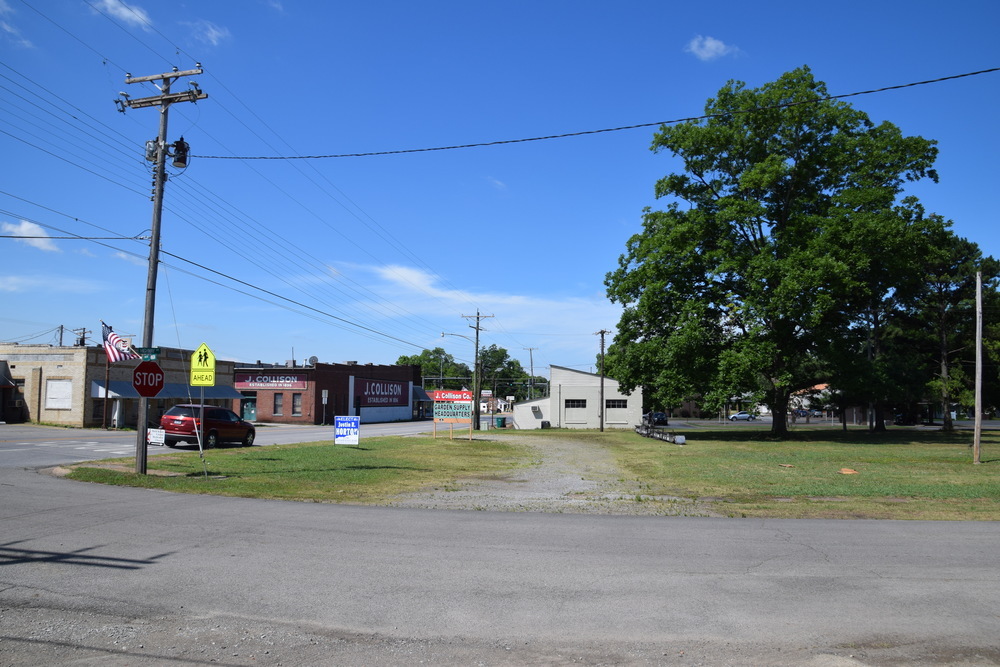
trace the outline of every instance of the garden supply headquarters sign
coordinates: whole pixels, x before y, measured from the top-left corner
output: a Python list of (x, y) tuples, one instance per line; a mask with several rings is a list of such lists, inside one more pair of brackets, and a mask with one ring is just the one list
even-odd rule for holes
[(451, 423), (471, 423), (472, 419), (473, 395), (471, 391), (461, 390), (436, 390), (428, 393), (434, 401), (434, 422)]
[(192, 355), (191, 360), (190, 386), (215, 386), (216, 358), (214, 354), (206, 344), (202, 343)]

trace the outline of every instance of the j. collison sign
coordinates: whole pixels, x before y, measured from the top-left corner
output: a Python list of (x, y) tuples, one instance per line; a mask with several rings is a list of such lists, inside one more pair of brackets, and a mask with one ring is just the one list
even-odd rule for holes
[(251, 373), (241, 372), (234, 375), (234, 389), (307, 389), (307, 375), (303, 374), (277, 372), (273, 373)]
[(356, 393), (360, 398), (360, 407), (404, 406), (409, 405), (407, 393), (408, 383), (383, 380), (359, 378), (355, 379), (356, 387)]

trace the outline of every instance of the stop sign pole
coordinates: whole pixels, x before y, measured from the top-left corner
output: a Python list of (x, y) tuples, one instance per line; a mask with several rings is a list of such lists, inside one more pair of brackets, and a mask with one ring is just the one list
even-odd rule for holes
[(133, 386), (140, 397), (140, 419), (137, 428), (137, 437), (135, 461), (135, 472), (139, 474), (146, 474), (147, 468), (147, 399), (157, 396), (162, 390), (164, 386), (164, 372), (156, 361), (143, 361), (133, 370)]

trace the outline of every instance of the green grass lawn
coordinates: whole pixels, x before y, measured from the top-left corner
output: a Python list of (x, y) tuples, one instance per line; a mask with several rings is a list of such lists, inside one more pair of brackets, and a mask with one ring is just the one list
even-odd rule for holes
[[(619, 465), (622, 481), (643, 490), (638, 499), (671, 496), (709, 501), (716, 512), (731, 516), (801, 518), (846, 518), (1000, 520), (1000, 432), (984, 432), (980, 465), (972, 465), (971, 432), (943, 433), (939, 431), (897, 429), (881, 434), (819, 426), (798, 426), (787, 440), (775, 441), (762, 429), (732, 428), (708, 422), (682, 431), (688, 442), (682, 446), (639, 436), (631, 431), (576, 431), (556, 429), (530, 432), (490, 431), (487, 440), (452, 440), (423, 437), (367, 438), (360, 447), (335, 446), (328, 443), (208, 450), (204, 464), (196, 452), (177, 452), (148, 458), (148, 476), (99, 467), (109, 461), (80, 465), (69, 475), (72, 479), (185, 492), (309, 501), (386, 504), (397, 494), (418, 489), (453, 489), (463, 479), (516, 469), (537, 462), (536, 450), (518, 441), (524, 437), (570, 439), (609, 449)], [(118, 461), (131, 469), (133, 458)]]
[(97, 462), (75, 467), (68, 477), (82, 481), (160, 489), (180, 492), (321, 502), (381, 503), (400, 493), (421, 488), (448, 488), (458, 478), (528, 465), (532, 458), (532, 450), (512, 442), (474, 441), (424, 437), (366, 438), (360, 446), (335, 446), (329, 443), (311, 443), (262, 447), (217, 449), (206, 451), (204, 464), (197, 452), (182, 451), (149, 457), (147, 461), (147, 476), (94, 465), (121, 463), (134, 467), (134, 458)]
[(678, 446), (647, 438), (625, 437), (610, 444), (625, 474), (642, 483), (649, 494), (718, 499), (715, 510), (734, 516), (820, 518), (972, 519), (1000, 521), (1000, 459), (997, 455), (1000, 434), (984, 432), (980, 465), (972, 465), (972, 432), (963, 431), (947, 434), (939, 431), (897, 430), (879, 434), (819, 426), (797, 427), (788, 440), (772, 441), (766, 432), (712, 427), (683, 431), (688, 443)]

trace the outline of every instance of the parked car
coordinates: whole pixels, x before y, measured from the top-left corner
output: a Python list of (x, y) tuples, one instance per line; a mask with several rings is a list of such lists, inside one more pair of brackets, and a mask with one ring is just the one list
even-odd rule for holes
[(654, 426), (663, 425), (669, 425), (668, 420), (668, 415), (663, 412), (652, 412), (644, 415), (643, 420), (645, 424)]
[(737, 413), (729, 416), (729, 421), (752, 421), (756, 419), (755, 415), (752, 414), (745, 411), (741, 411)]
[(203, 435), (203, 446), (208, 449), (225, 442), (238, 442), (245, 446), (251, 446), (255, 438), (255, 427), (231, 410), (217, 406), (193, 404), (180, 404), (169, 408), (160, 419), (160, 426), (164, 431), (166, 446), (172, 446), (179, 442), (197, 443), (199, 437), (198, 432), (202, 414), (206, 414)]

